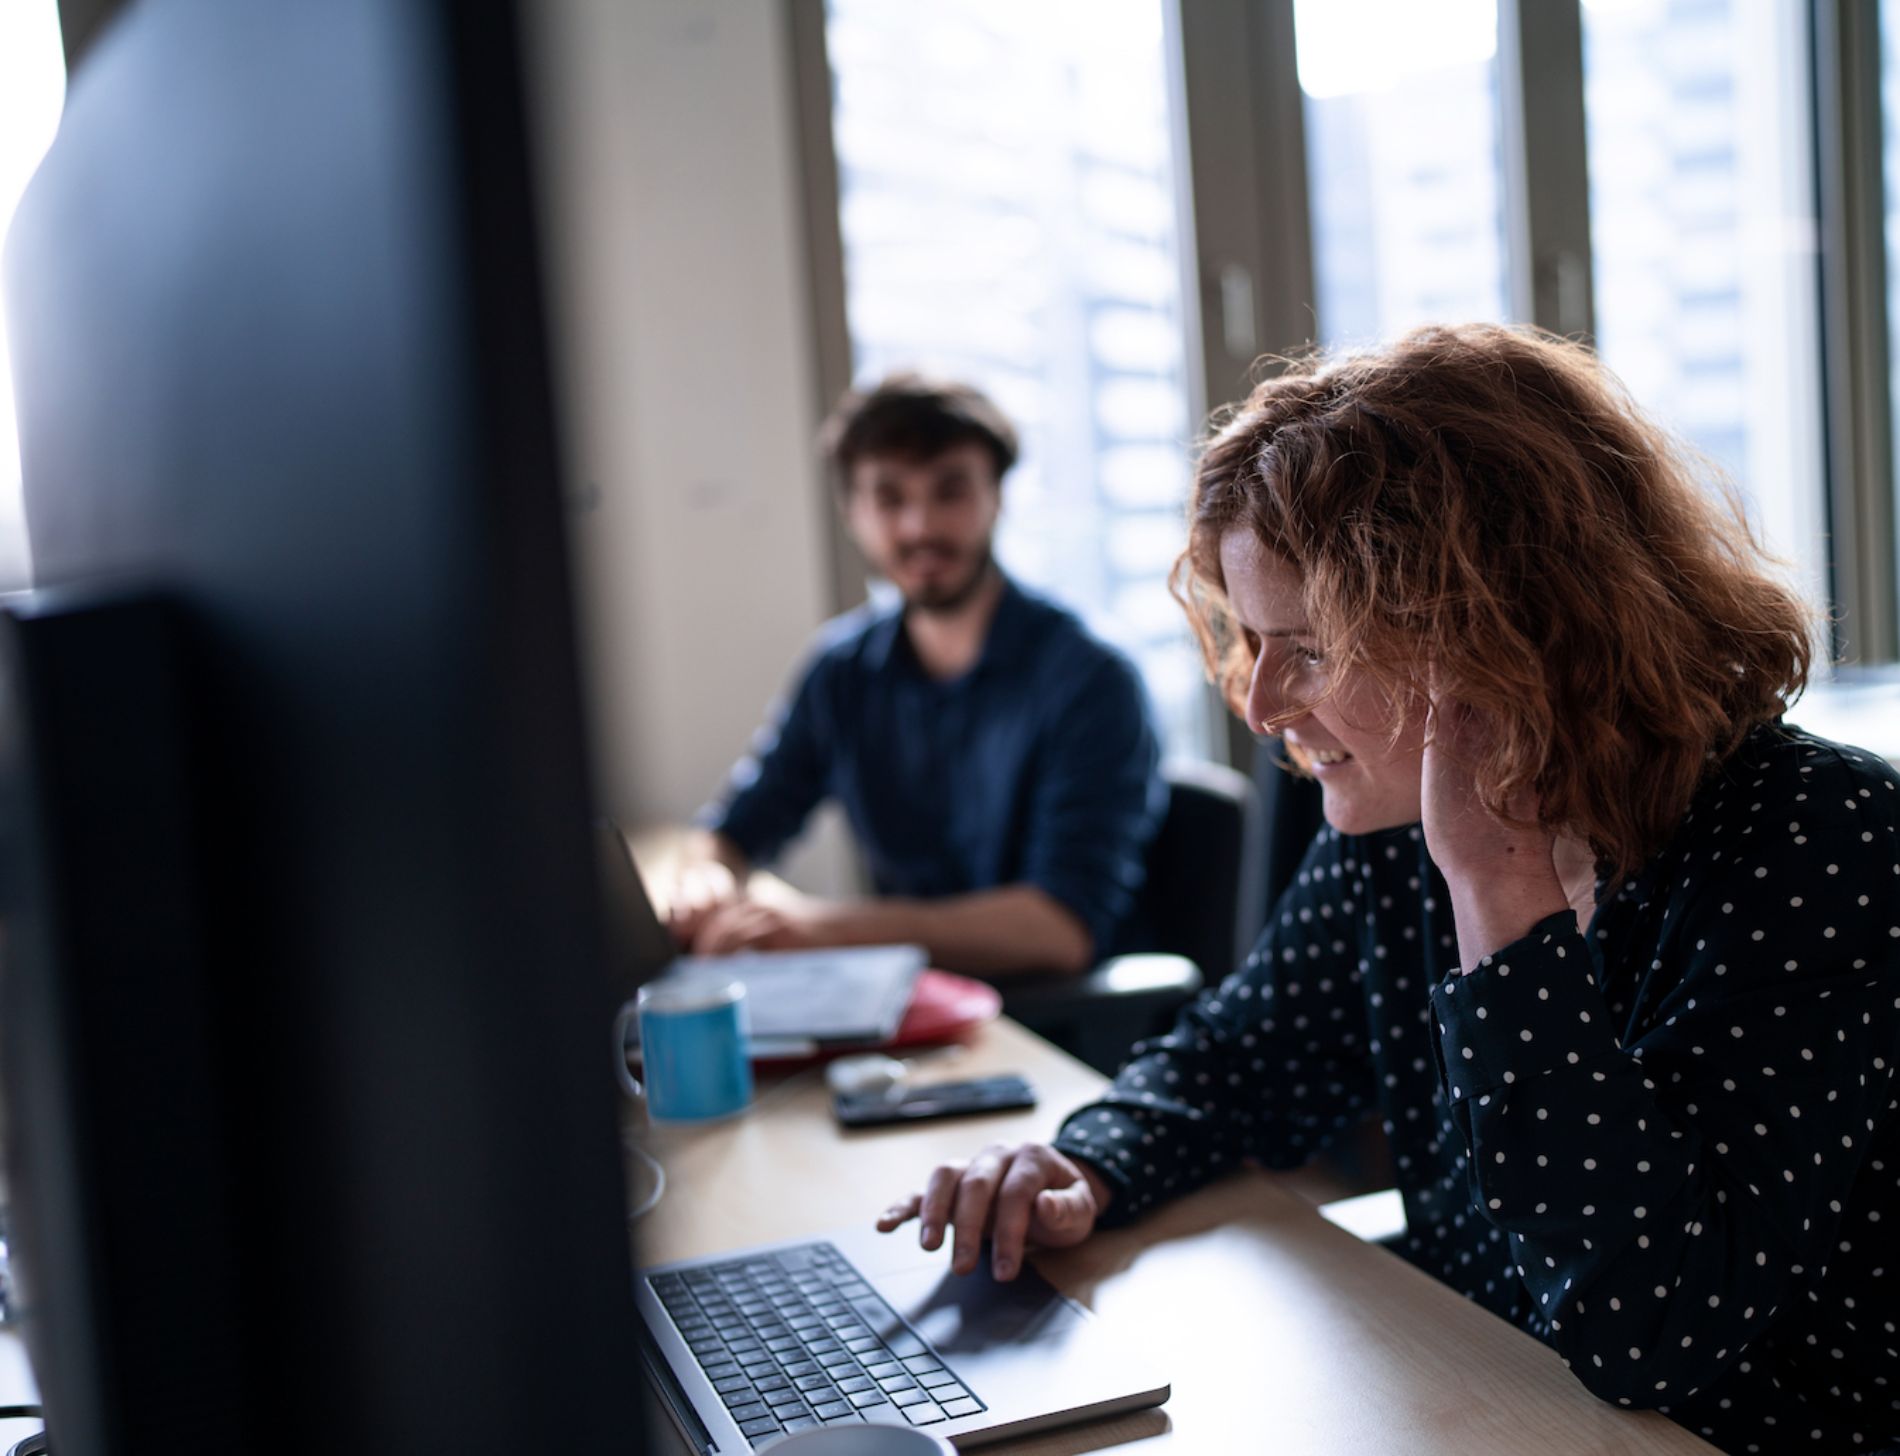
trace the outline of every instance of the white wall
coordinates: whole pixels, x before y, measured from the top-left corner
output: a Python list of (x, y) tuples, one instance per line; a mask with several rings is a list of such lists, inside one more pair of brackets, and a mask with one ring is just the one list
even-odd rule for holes
[[(584, 504), (574, 517), (600, 784), (611, 813), (628, 825), (681, 821), (718, 785), (828, 610), (824, 486), (811, 446), (817, 416), (784, 7), (761, 0), (544, 0), (535, 12), (545, 229), (573, 486)], [(834, 838), (787, 871), (814, 889), (836, 889), (843, 864)]]

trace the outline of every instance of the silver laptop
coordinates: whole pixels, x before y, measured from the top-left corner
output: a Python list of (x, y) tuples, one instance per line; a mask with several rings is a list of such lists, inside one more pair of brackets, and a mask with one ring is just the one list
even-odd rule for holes
[(673, 1420), (697, 1452), (741, 1452), (768, 1446), (788, 1433), (822, 1427), (871, 1423), (917, 1427), (965, 1446), (1163, 1403), (1171, 1387), (1147, 1356), (1026, 1268), (1008, 1284), (991, 1279), (986, 1261), (968, 1277), (949, 1272), (949, 1243), (935, 1254), (922, 1252), (913, 1234), (881, 1235), (868, 1227), (645, 1269), (636, 1280), (649, 1372)]
[[(1171, 1388), (1149, 1359), (1026, 1268), (1009, 1284), (994, 1282), (985, 1263), (969, 1277), (949, 1273), (950, 1245), (932, 1254), (921, 1250), (912, 1231), (883, 1236), (867, 1227), (643, 1269), (636, 1280), (648, 1371), (670, 1415), (695, 1451), (728, 1453), (759, 1449), (791, 1432), (822, 1426), (873, 1423), (914, 1425), (966, 1445), (1162, 1403)], [(625, 997), (677, 960), (671, 938), (654, 913), (618, 829), (602, 825), (601, 850), (618, 987)]]
[(714, 958), (682, 956), (654, 909), (623, 836), (613, 824), (599, 825), (602, 885), (610, 918), (610, 945), (621, 999), (631, 999), (641, 984), (661, 976), (685, 978), (710, 974), (741, 979), (746, 986), (748, 1032), (754, 1056), (797, 1055), (831, 1048), (885, 1043), (897, 1032), (927, 957), (921, 947), (902, 944), (788, 952), (747, 952)]

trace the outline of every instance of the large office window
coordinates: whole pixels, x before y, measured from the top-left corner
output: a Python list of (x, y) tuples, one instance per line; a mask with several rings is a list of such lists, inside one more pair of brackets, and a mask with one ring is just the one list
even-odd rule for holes
[(933, 0), (830, 0), (827, 23), (848, 324), (857, 379), (912, 365), (970, 380), (992, 394), (1023, 430), (1024, 458), (1007, 486), (998, 555), (1018, 578), (1064, 601), (1136, 657), (1157, 706), (1171, 751), (1204, 752), (1210, 730), (1208, 697), (1179, 612), (1163, 583), (1184, 536), (1183, 509), (1191, 435), (1162, 0)]
[[(1900, 467), (1900, 0), (1880, 0), (1879, 17), (1881, 64), (1880, 71), (1882, 155), (1884, 183), (1884, 246), (1886, 265), (1890, 428), (1893, 437), (1892, 460)], [(1897, 533), (1892, 545), (1896, 574), (1900, 574), (1900, 480), (1875, 483), (1888, 488), (1894, 501)]]
[[(1874, 119), (1846, 85), (1815, 86), (1841, 44), (1816, 55), (1815, 39), (1850, 11), (1813, 0), (1579, 0), (1580, 39), (1537, 0), (1519, 0), (1509, 51), (1500, 50), (1500, 0), (1287, 0), (1276, 6), (1198, 7), (1190, 0), (941, 0), (828, 0), (849, 326), (859, 375), (914, 361), (970, 374), (1024, 419), (1031, 450), (1003, 542), (1005, 557), (1025, 578), (1053, 586), (1139, 654), (1179, 747), (1201, 741), (1205, 703), (1160, 580), (1177, 543), (1194, 382), (1182, 367), (1187, 336), (1219, 399), (1247, 353), (1377, 342), (1422, 322), (1510, 318), (1519, 306), (1582, 320), (1588, 310), (1550, 308), (1544, 270), (1588, 212), (1595, 343), (1638, 403), (1740, 490), (1757, 530), (1807, 594), (1848, 616), (1886, 621), (1899, 542), (1865, 543), (1850, 571), (1829, 520), (1884, 522), (1895, 483), (1866, 449), (1900, 418), (1900, 0), (1881, 0), (1887, 288), (1840, 262), (1879, 254), (1880, 240), (1843, 198), (1866, 198), (1857, 172)], [(1288, 170), (1265, 137), (1190, 136), (1200, 246), (1222, 287), (1181, 294), (1173, 159), (1163, 21), (1182, 4), (1181, 94), (1193, 116), (1237, 127), (1298, 113), (1304, 123), (1304, 176)], [(1885, 309), (1895, 364), (1891, 402), (1850, 378), (1827, 320), (1876, 318)], [(1558, 107), (1521, 107), (1549, 136), (1505, 137), (1520, 106), (1581, 84), (1582, 136)], [(1893, 655), (1890, 632), (1875, 635), (1871, 660)], [(1532, 224), (1507, 228), (1507, 205)]]
[(1742, 488), (1755, 523), (1772, 550), (1790, 562), (1801, 585), (1818, 596), (1826, 591), (1813, 118), (1807, 22), (1803, 7), (1780, 0), (1591, 0), (1583, 8), (1586, 110), (1597, 335), (1602, 355), (1643, 405)]
[(1502, 219), (1496, 0), (1295, 0), (1297, 68), (1304, 104), (1316, 286), (1317, 338), (1330, 345), (1373, 343), (1421, 323), (1503, 319), (1506, 314), (1506, 255)]
[[(18, 199), (51, 142), (63, 106), (65, 74), (55, 0), (7, 0), (0, 8), (0, 250), (4, 243)], [(6, 339), (4, 299), (0, 296), (0, 590), (16, 589), (28, 583), (29, 561), (21, 501), (21, 482), (11, 369)]]

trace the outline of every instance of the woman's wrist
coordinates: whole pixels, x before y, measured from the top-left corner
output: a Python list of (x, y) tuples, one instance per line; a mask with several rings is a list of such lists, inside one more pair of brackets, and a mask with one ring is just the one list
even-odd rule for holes
[(1461, 971), (1468, 974), (1484, 959), (1521, 938), (1545, 918), (1569, 908), (1562, 886), (1553, 871), (1522, 876), (1484, 875), (1447, 876), (1459, 946)]
[(1089, 1188), (1095, 1204), (1096, 1214), (1098, 1219), (1106, 1212), (1114, 1192), (1113, 1186), (1094, 1168), (1081, 1159), (1071, 1158), (1072, 1161)]

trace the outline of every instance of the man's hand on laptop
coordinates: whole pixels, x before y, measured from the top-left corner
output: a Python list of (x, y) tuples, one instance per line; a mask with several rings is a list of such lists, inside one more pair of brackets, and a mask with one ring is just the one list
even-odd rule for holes
[(925, 1191), (894, 1204), (876, 1221), (879, 1231), (889, 1233), (915, 1218), (920, 1220), (920, 1244), (926, 1251), (940, 1248), (947, 1228), (954, 1230), (952, 1272), (971, 1274), (980, 1262), (982, 1238), (990, 1236), (992, 1271), (997, 1280), (1013, 1279), (1020, 1270), (1026, 1245), (1063, 1248), (1086, 1239), (1110, 1201), (1111, 1188), (1094, 1170), (1077, 1163), (1045, 1143), (1026, 1143), (1014, 1146), (992, 1145), (967, 1162), (940, 1165), (930, 1174)]
[(746, 950), (795, 950), (836, 943), (824, 935), (821, 926), (823, 903), (783, 891), (769, 900), (747, 895), (717, 908), (700, 924), (688, 944), (695, 955), (724, 955)]
[(731, 867), (717, 860), (697, 860), (684, 863), (678, 868), (667, 897), (667, 924), (675, 939), (684, 947), (692, 948), (710, 920), (722, 910), (741, 900), (743, 893)]

